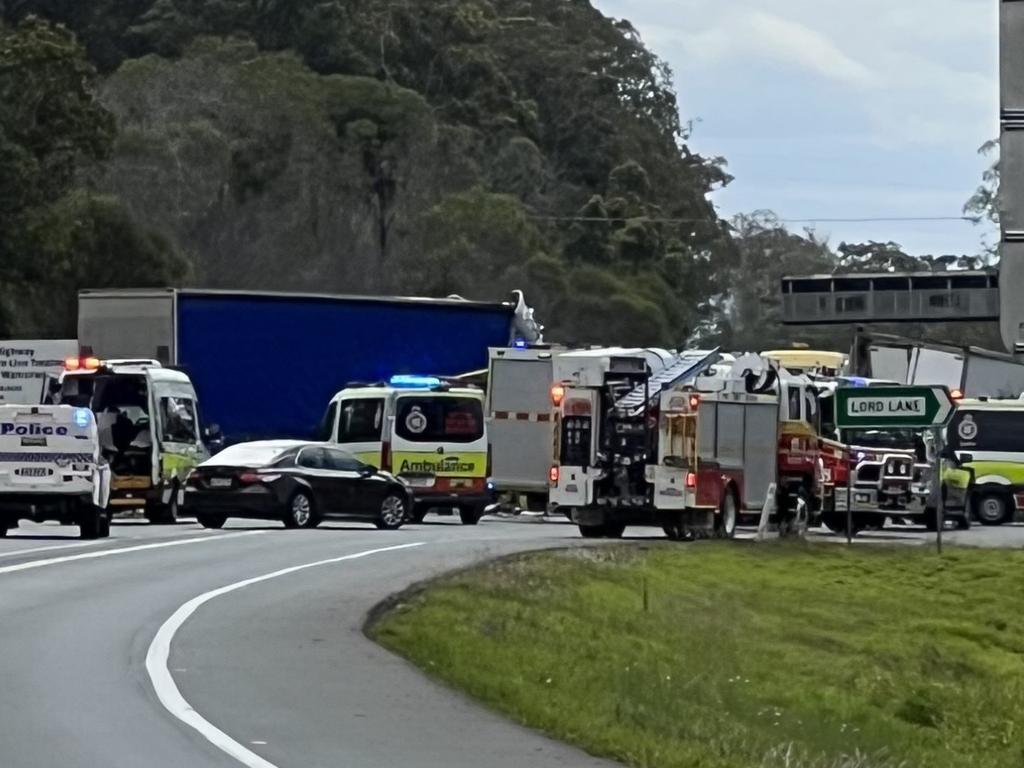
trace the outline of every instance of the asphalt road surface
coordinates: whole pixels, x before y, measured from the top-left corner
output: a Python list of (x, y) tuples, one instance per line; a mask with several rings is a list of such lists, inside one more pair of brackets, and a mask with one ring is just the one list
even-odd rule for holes
[[(595, 766), (607, 764), (502, 719), (428, 679), (363, 636), (365, 613), (384, 597), (430, 576), (491, 557), (522, 550), (583, 544), (570, 524), (486, 519), (477, 527), (429, 521), (387, 533), (369, 527), (328, 524), (312, 532), (237, 522), (211, 533), (189, 522), (166, 528), (131, 522), (115, 524), (110, 540), (81, 542), (74, 528), (25, 524), (0, 541), (0, 765), (4, 768), (222, 768), (390, 768), (401, 765), (419, 768)], [(1024, 546), (1024, 527), (947, 532), (948, 541), (989, 546)], [(859, 542), (930, 543), (935, 535), (904, 528), (861, 536)], [(812, 538), (836, 539), (816, 532)]]

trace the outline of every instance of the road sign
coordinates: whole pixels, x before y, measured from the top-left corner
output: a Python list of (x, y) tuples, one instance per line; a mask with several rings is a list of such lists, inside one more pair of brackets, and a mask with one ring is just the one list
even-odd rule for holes
[(948, 424), (955, 406), (948, 390), (945, 386), (880, 386), (876, 387), (841, 387), (836, 390), (836, 427), (848, 429), (869, 428), (921, 428), (938, 427)]

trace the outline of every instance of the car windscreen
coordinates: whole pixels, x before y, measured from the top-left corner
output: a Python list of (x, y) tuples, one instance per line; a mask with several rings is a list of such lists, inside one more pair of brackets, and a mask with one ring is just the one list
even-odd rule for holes
[(1024, 410), (973, 410), (965, 409), (956, 411), (947, 432), (947, 443), (953, 450), (971, 452), (985, 452), (1024, 453)]
[(397, 402), (395, 432), (402, 439), (414, 442), (470, 443), (480, 439), (485, 431), (482, 403), (475, 397), (440, 396), (402, 396)]

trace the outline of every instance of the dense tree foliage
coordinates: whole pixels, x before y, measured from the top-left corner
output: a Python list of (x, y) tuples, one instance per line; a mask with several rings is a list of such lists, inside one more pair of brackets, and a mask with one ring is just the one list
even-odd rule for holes
[(764, 211), (724, 223), (707, 196), (730, 180), (723, 160), (691, 153), (668, 69), (643, 43), (628, 22), (607, 18), (581, 0), (0, 0), (0, 185), (0, 332), (72, 332), (72, 312), (44, 310), (43, 293), (67, 302), (76, 287), (186, 283), (217, 287), (506, 298), (512, 288), (523, 288), (553, 338), (571, 342), (672, 345), (714, 341), (754, 348), (794, 340), (779, 324), (778, 278), (784, 273), (852, 268), (945, 268), (908, 257), (892, 244), (841, 245), (837, 254), (812, 235), (797, 236)]

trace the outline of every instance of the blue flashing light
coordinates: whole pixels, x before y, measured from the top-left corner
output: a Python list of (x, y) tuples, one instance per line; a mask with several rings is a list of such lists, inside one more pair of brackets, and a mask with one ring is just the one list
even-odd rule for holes
[(846, 377), (846, 381), (850, 386), (855, 387), (867, 387), (868, 383), (867, 379), (860, 377)]
[(513, 347), (517, 349), (528, 349), (528, 343), (523, 339), (516, 338), (513, 343)]
[(441, 386), (442, 382), (439, 378), (431, 376), (426, 376), (402, 374), (392, 376), (389, 383), (392, 387), (399, 388), (429, 388)]
[(75, 425), (80, 428), (85, 428), (90, 425), (92, 416), (91, 412), (85, 408), (75, 408), (73, 417)]

